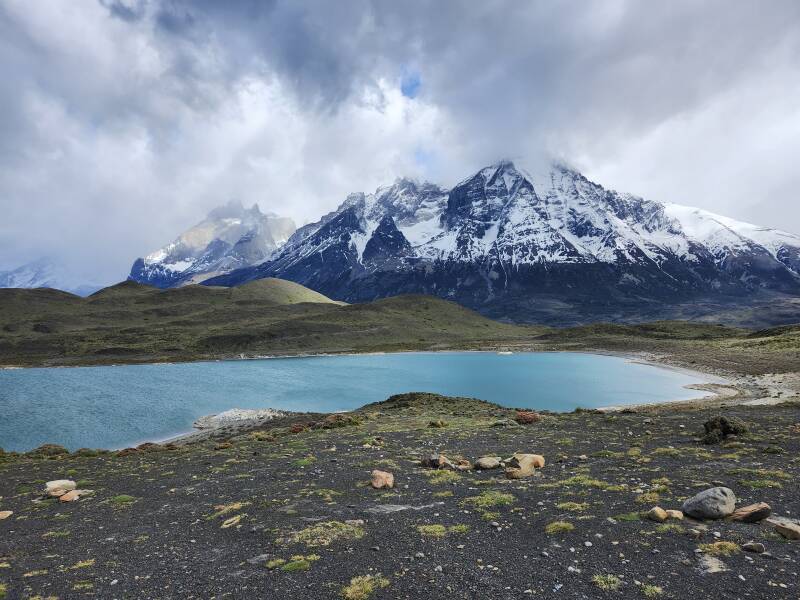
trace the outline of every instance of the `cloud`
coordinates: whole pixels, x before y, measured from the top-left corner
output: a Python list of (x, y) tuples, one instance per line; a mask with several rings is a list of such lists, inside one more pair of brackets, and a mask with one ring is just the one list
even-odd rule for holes
[(110, 281), (124, 276), (131, 261), (171, 239), (215, 206), (234, 198), (306, 222), (335, 207), (351, 191), (370, 190), (403, 174), (427, 178), (449, 185), (498, 157), (528, 157), (546, 152), (562, 156), (605, 185), (660, 200), (697, 205), (734, 217), (800, 232), (796, 165), (800, 111), (796, 105), (800, 76), (800, 3), (789, 0), (768, 3), (682, 0), (659, 4), (621, 0), (602, 1), (441, 3), (352, 0), (344, 2), (125, 0), (28, 2), (4, 0), (0, 12), (0, 268), (52, 253), (84, 272)]

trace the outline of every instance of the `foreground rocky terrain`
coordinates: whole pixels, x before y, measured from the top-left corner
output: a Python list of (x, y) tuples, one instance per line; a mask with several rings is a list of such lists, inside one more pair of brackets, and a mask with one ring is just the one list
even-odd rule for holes
[[(650, 520), (646, 513), (655, 506), (680, 511), (685, 499), (711, 487), (726, 486), (736, 495), (736, 507), (762, 501), (771, 505), (772, 519), (800, 517), (800, 403), (788, 402), (773, 406), (654, 407), (619, 413), (524, 414), (475, 400), (409, 393), (346, 415), (291, 415), (248, 429), (220, 428), (204, 441), (115, 452), (80, 451), (69, 455), (52, 446), (27, 455), (0, 454), (0, 512), (0, 557), (0, 597), (17, 598), (560, 598), (798, 598), (800, 541), (790, 541), (770, 522), (744, 523), (727, 520)], [(486, 456), (506, 459), (516, 452), (541, 454), (547, 462), (519, 479), (508, 479), (503, 467), (460, 470)], [(743, 423), (748, 431), (704, 440), (704, 422), (720, 414)], [(46, 481), (68, 479), (82, 492), (67, 503), (45, 494)], [(392, 475), (394, 488), (374, 489), (371, 483), (375, 469)], [(447, 457), (454, 467), (437, 469), (429, 465), (432, 452)], [(496, 460), (483, 459), (482, 466), (494, 467)]]

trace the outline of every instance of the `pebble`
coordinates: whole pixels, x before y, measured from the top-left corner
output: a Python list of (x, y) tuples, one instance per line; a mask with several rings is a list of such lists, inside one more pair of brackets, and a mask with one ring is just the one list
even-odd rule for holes
[(750, 541), (742, 545), (742, 549), (749, 552), (760, 553), (758, 554), (765, 552), (766, 549), (763, 543), (756, 542)]
[(414, 557), (420, 559), (425, 558), (425, 554), (422, 552), (417, 552)]
[(434, 570), (437, 572), (442, 572), (442, 570), (443, 570), (441, 565), (437, 565)]
[(593, 546), (592, 542), (588, 541), (585, 541), (584, 544), (585, 547), (591, 547)]

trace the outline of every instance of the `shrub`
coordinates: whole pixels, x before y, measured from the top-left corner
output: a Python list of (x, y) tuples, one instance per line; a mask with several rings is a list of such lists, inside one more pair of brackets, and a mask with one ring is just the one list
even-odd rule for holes
[(534, 411), (517, 411), (517, 412), (514, 418), (514, 421), (521, 425), (526, 425), (536, 423), (541, 420), (541, 415)]

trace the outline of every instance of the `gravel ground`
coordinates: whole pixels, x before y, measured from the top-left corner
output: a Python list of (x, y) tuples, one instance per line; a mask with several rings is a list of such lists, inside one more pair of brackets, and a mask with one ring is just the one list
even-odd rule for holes
[[(661, 406), (620, 413), (544, 414), (539, 423), (515, 425), (513, 411), (478, 401), (419, 394), (394, 398), (343, 417), (295, 416), (268, 422), (253, 431), (231, 435), (231, 431), (183, 445), (149, 446), (133, 451), (36, 456), (0, 455), (0, 509), (14, 512), (0, 523), (0, 597), (12, 598), (526, 598), (800, 598), (800, 541), (786, 541), (768, 523), (746, 524), (723, 521), (654, 523), (640, 515), (655, 505), (680, 510), (683, 499), (715, 484), (733, 488), (740, 505), (766, 500), (776, 516), (800, 518), (800, 403), (767, 406)], [(459, 472), (424, 468), (419, 460), (435, 451), (473, 461), (482, 455), (508, 456), (516, 451), (543, 454), (548, 463), (532, 477), (509, 481), (501, 470)], [(705, 420), (718, 414), (741, 417), (751, 433), (709, 447), (699, 442)], [(67, 478), (95, 492), (69, 504), (43, 498), (44, 481)], [(395, 489), (375, 491), (369, 484), (372, 469), (388, 470), (395, 476)], [(765, 553), (744, 552), (741, 546), (751, 540), (763, 543)]]

